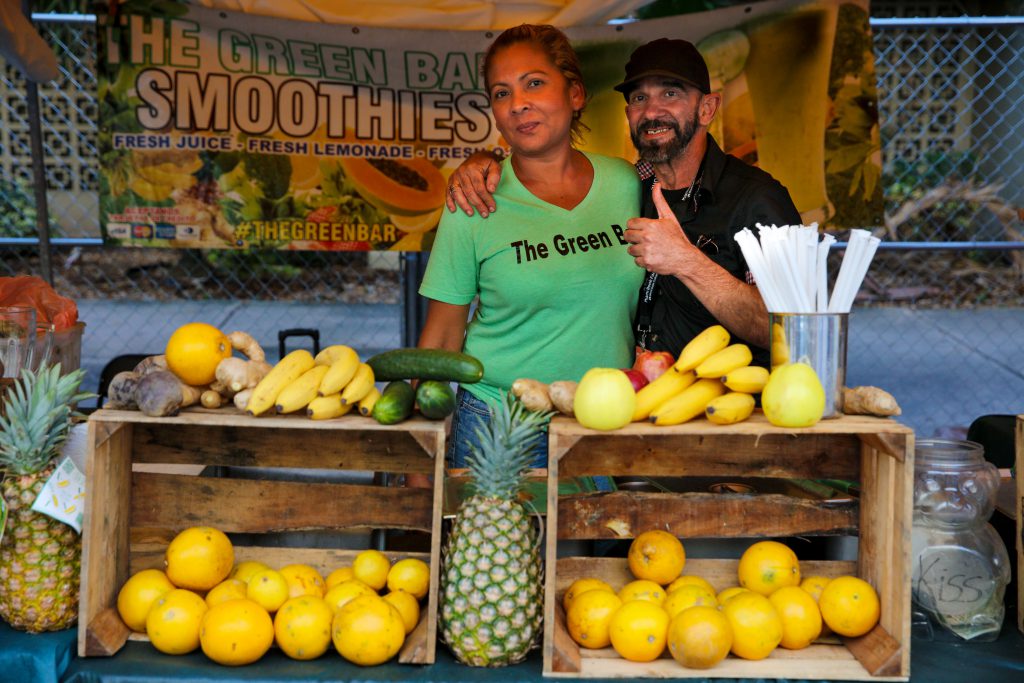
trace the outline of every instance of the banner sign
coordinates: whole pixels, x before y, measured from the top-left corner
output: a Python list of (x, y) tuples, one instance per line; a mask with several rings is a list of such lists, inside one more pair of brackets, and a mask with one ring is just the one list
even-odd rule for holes
[[(479, 67), (495, 32), (384, 29), (293, 21), (208, 9), (171, 0), (127, 0), (95, 3), (98, 20), (101, 185), (100, 220), (106, 242), (131, 247), (428, 250), (443, 207), (448, 175), (475, 150), (506, 150), (492, 119)], [(567, 29), (584, 67), (589, 99), (583, 122), (590, 127), (583, 149), (635, 159), (625, 118), (623, 97), (611, 88), (621, 80), (630, 51), (643, 42), (662, 36), (689, 38), (703, 52), (724, 102), (711, 131), (725, 150), (768, 171), (787, 186), (804, 218), (839, 228), (881, 224), (880, 149), (867, 0), (846, 4), (836, 0), (771, 0), (753, 5), (623, 25)]]

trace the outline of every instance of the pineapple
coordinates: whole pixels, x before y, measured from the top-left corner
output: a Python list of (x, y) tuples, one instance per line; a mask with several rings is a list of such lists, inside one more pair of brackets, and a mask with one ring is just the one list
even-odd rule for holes
[(524, 483), (524, 471), (533, 459), (536, 440), (545, 429), (550, 413), (533, 413), (508, 394), (504, 403), (491, 408), (491, 422), (477, 432), (481, 445), (466, 459), (473, 482), (473, 495), (462, 503), (453, 523), (443, 557), (442, 595), (440, 604), (442, 636), (457, 658), (467, 665), (495, 667), (510, 665), (523, 660), (541, 633), (543, 590), (539, 536), (535, 523), (516, 498)]
[(35, 632), (63, 629), (73, 625), (77, 616), (81, 547), (80, 536), (68, 525), (31, 510), (31, 506), (54, 469), (70, 424), (71, 404), (90, 395), (76, 393), (84, 374), (81, 369), (61, 378), (59, 364), (36, 372), (23, 371), (21, 379), (8, 390), (0, 419), (0, 466), (5, 472), (0, 491), (9, 508), (9, 516), (0, 546), (0, 616), (14, 628)]

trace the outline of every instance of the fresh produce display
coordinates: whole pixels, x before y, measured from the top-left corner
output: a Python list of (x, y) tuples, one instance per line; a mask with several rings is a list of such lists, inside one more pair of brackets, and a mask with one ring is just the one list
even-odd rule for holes
[(737, 585), (725, 588), (716, 596), (713, 585), (701, 576), (680, 574), (685, 567), (685, 552), (679, 540), (664, 530), (648, 530), (635, 537), (628, 555), (629, 572), (636, 578), (618, 589), (598, 577), (586, 576), (575, 579), (560, 598), (569, 635), (581, 647), (591, 649), (611, 648), (623, 659), (645, 663), (661, 657), (666, 647), (673, 658), (687, 668), (712, 668), (731, 654), (741, 659), (758, 660), (768, 657), (779, 647), (794, 650), (808, 647), (823, 636), (827, 624), (838, 634), (860, 636), (873, 629), (880, 615), (877, 595), (870, 584), (854, 576), (841, 576), (831, 579), (819, 575), (800, 582), (799, 563), (791, 548), (775, 541), (756, 542), (745, 550), (737, 567)]
[(37, 372), (23, 371), (20, 378), (6, 391), (0, 426), (0, 467), (4, 472), (0, 491), (7, 506), (7, 518), (0, 544), (0, 617), (14, 628), (34, 633), (67, 628), (76, 622), (78, 611), (79, 579), (82, 546), (78, 533), (69, 525), (33, 510), (32, 505), (57, 466), (57, 461), (71, 424), (72, 404), (92, 395), (77, 392), (85, 372), (78, 369), (61, 378), (59, 365), (40, 368)]
[(459, 661), (474, 666), (502, 666), (522, 661), (541, 634), (543, 594), (540, 547), (534, 519), (518, 500), (517, 495), (525, 484), (524, 473), (535, 456), (532, 444), (543, 430), (550, 414), (531, 412), (510, 394), (492, 410), (491, 419), (484, 431), (479, 447), (474, 447), (468, 464), (474, 494), (460, 505), (443, 551), (443, 569), (441, 578), (440, 627), (443, 638)]
[(352, 565), (332, 570), (327, 582), (313, 566), (297, 563), (274, 569), (260, 561), (233, 562), (234, 548), (225, 534), (213, 527), (192, 527), (176, 535), (165, 552), (165, 570), (151, 568), (138, 571), (123, 584), (117, 598), (117, 612), (130, 630), (147, 635), (152, 646), (164, 654), (181, 655), (200, 649), (210, 659), (225, 666), (240, 666), (259, 661), (274, 643), (291, 659), (308, 660), (322, 656), (332, 645), (344, 658), (361, 665), (376, 665), (392, 659), (420, 619), (420, 601), (428, 596), (430, 565), (417, 558), (405, 558), (393, 563), (387, 556), (373, 549), (357, 553)]

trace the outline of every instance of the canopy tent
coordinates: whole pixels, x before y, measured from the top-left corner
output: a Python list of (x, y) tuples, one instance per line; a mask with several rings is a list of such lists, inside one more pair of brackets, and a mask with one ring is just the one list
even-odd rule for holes
[[(650, 1), (645, 0), (376, 0), (371, 3), (359, 0), (197, 0), (193, 3), (209, 8), (283, 18), (343, 25), (361, 25), (392, 28), (483, 30), (504, 28), (522, 23), (545, 23), (562, 27), (604, 24)], [(54, 55), (21, 11), (21, 0), (0, 0), (0, 53), (33, 82), (50, 81), (58, 76), (57, 62)]]

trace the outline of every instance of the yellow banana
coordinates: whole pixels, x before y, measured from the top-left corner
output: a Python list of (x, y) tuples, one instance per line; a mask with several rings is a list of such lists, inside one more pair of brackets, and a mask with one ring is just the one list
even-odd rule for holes
[(730, 392), (712, 399), (705, 408), (706, 417), (711, 423), (726, 425), (733, 424), (746, 419), (752, 414), (754, 407), (754, 398), (750, 394), (738, 392)]
[(329, 419), (342, 416), (351, 411), (354, 404), (342, 404), (340, 393), (336, 393), (326, 396), (318, 397), (310, 401), (306, 409), (307, 416), (315, 420)]
[(735, 369), (728, 373), (720, 379), (726, 387), (732, 391), (751, 394), (760, 393), (763, 389), (769, 377), (769, 371), (765, 368), (758, 366), (749, 365)]
[(696, 379), (694, 372), (678, 373), (673, 368), (669, 368), (653, 381), (643, 387), (636, 395), (636, 406), (633, 414), (632, 421), (639, 421), (646, 420), (654, 409), (662, 403), (681, 392), (693, 383)]
[(738, 343), (729, 346), (724, 349), (713, 354), (697, 366), (695, 373), (698, 378), (719, 378), (740, 367), (748, 366), (752, 360), (752, 354), (750, 349), (746, 344)]
[(354, 359), (355, 364), (359, 361), (356, 351), (347, 345), (330, 345), (323, 349), (316, 355), (314, 360), (316, 365), (325, 365), (329, 366), (344, 358)]
[(377, 401), (381, 396), (381, 392), (374, 386), (366, 396), (358, 402), (358, 408), (360, 415), (367, 416), (371, 415), (373, 408)]
[(318, 394), (323, 396), (341, 392), (344, 387), (352, 381), (360, 365), (358, 357), (354, 350), (350, 353), (340, 353), (335, 361), (327, 365), (328, 371), (324, 377)]
[(281, 414), (294, 412), (306, 407), (317, 395), (322, 379), (329, 369), (327, 366), (319, 366), (315, 365), (282, 389), (275, 401), (276, 411)]
[(715, 325), (706, 329), (696, 336), (683, 348), (674, 366), (677, 371), (682, 372), (693, 370), (702, 362), (713, 354), (727, 347), (730, 340), (730, 336), (727, 330), (721, 325)]
[(374, 386), (374, 374), (370, 366), (364, 363), (360, 363), (351, 381), (347, 384), (341, 392), (341, 399), (342, 403), (349, 403), (356, 404), (366, 396)]
[(725, 393), (725, 388), (718, 379), (699, 379), (693, 384), (655, 409), (649, 419), (657, 425), (674, 425), (683, 423), (703, 413), (707, 405), (712, 399)]
[(261, 415), (275, 405), (278, 394), (289, 384), (315, 365), (313, 357), (306, 349), (297, 349), (280, 360), (255, 387), (246, 406), (246, 412), (252, 415)]

